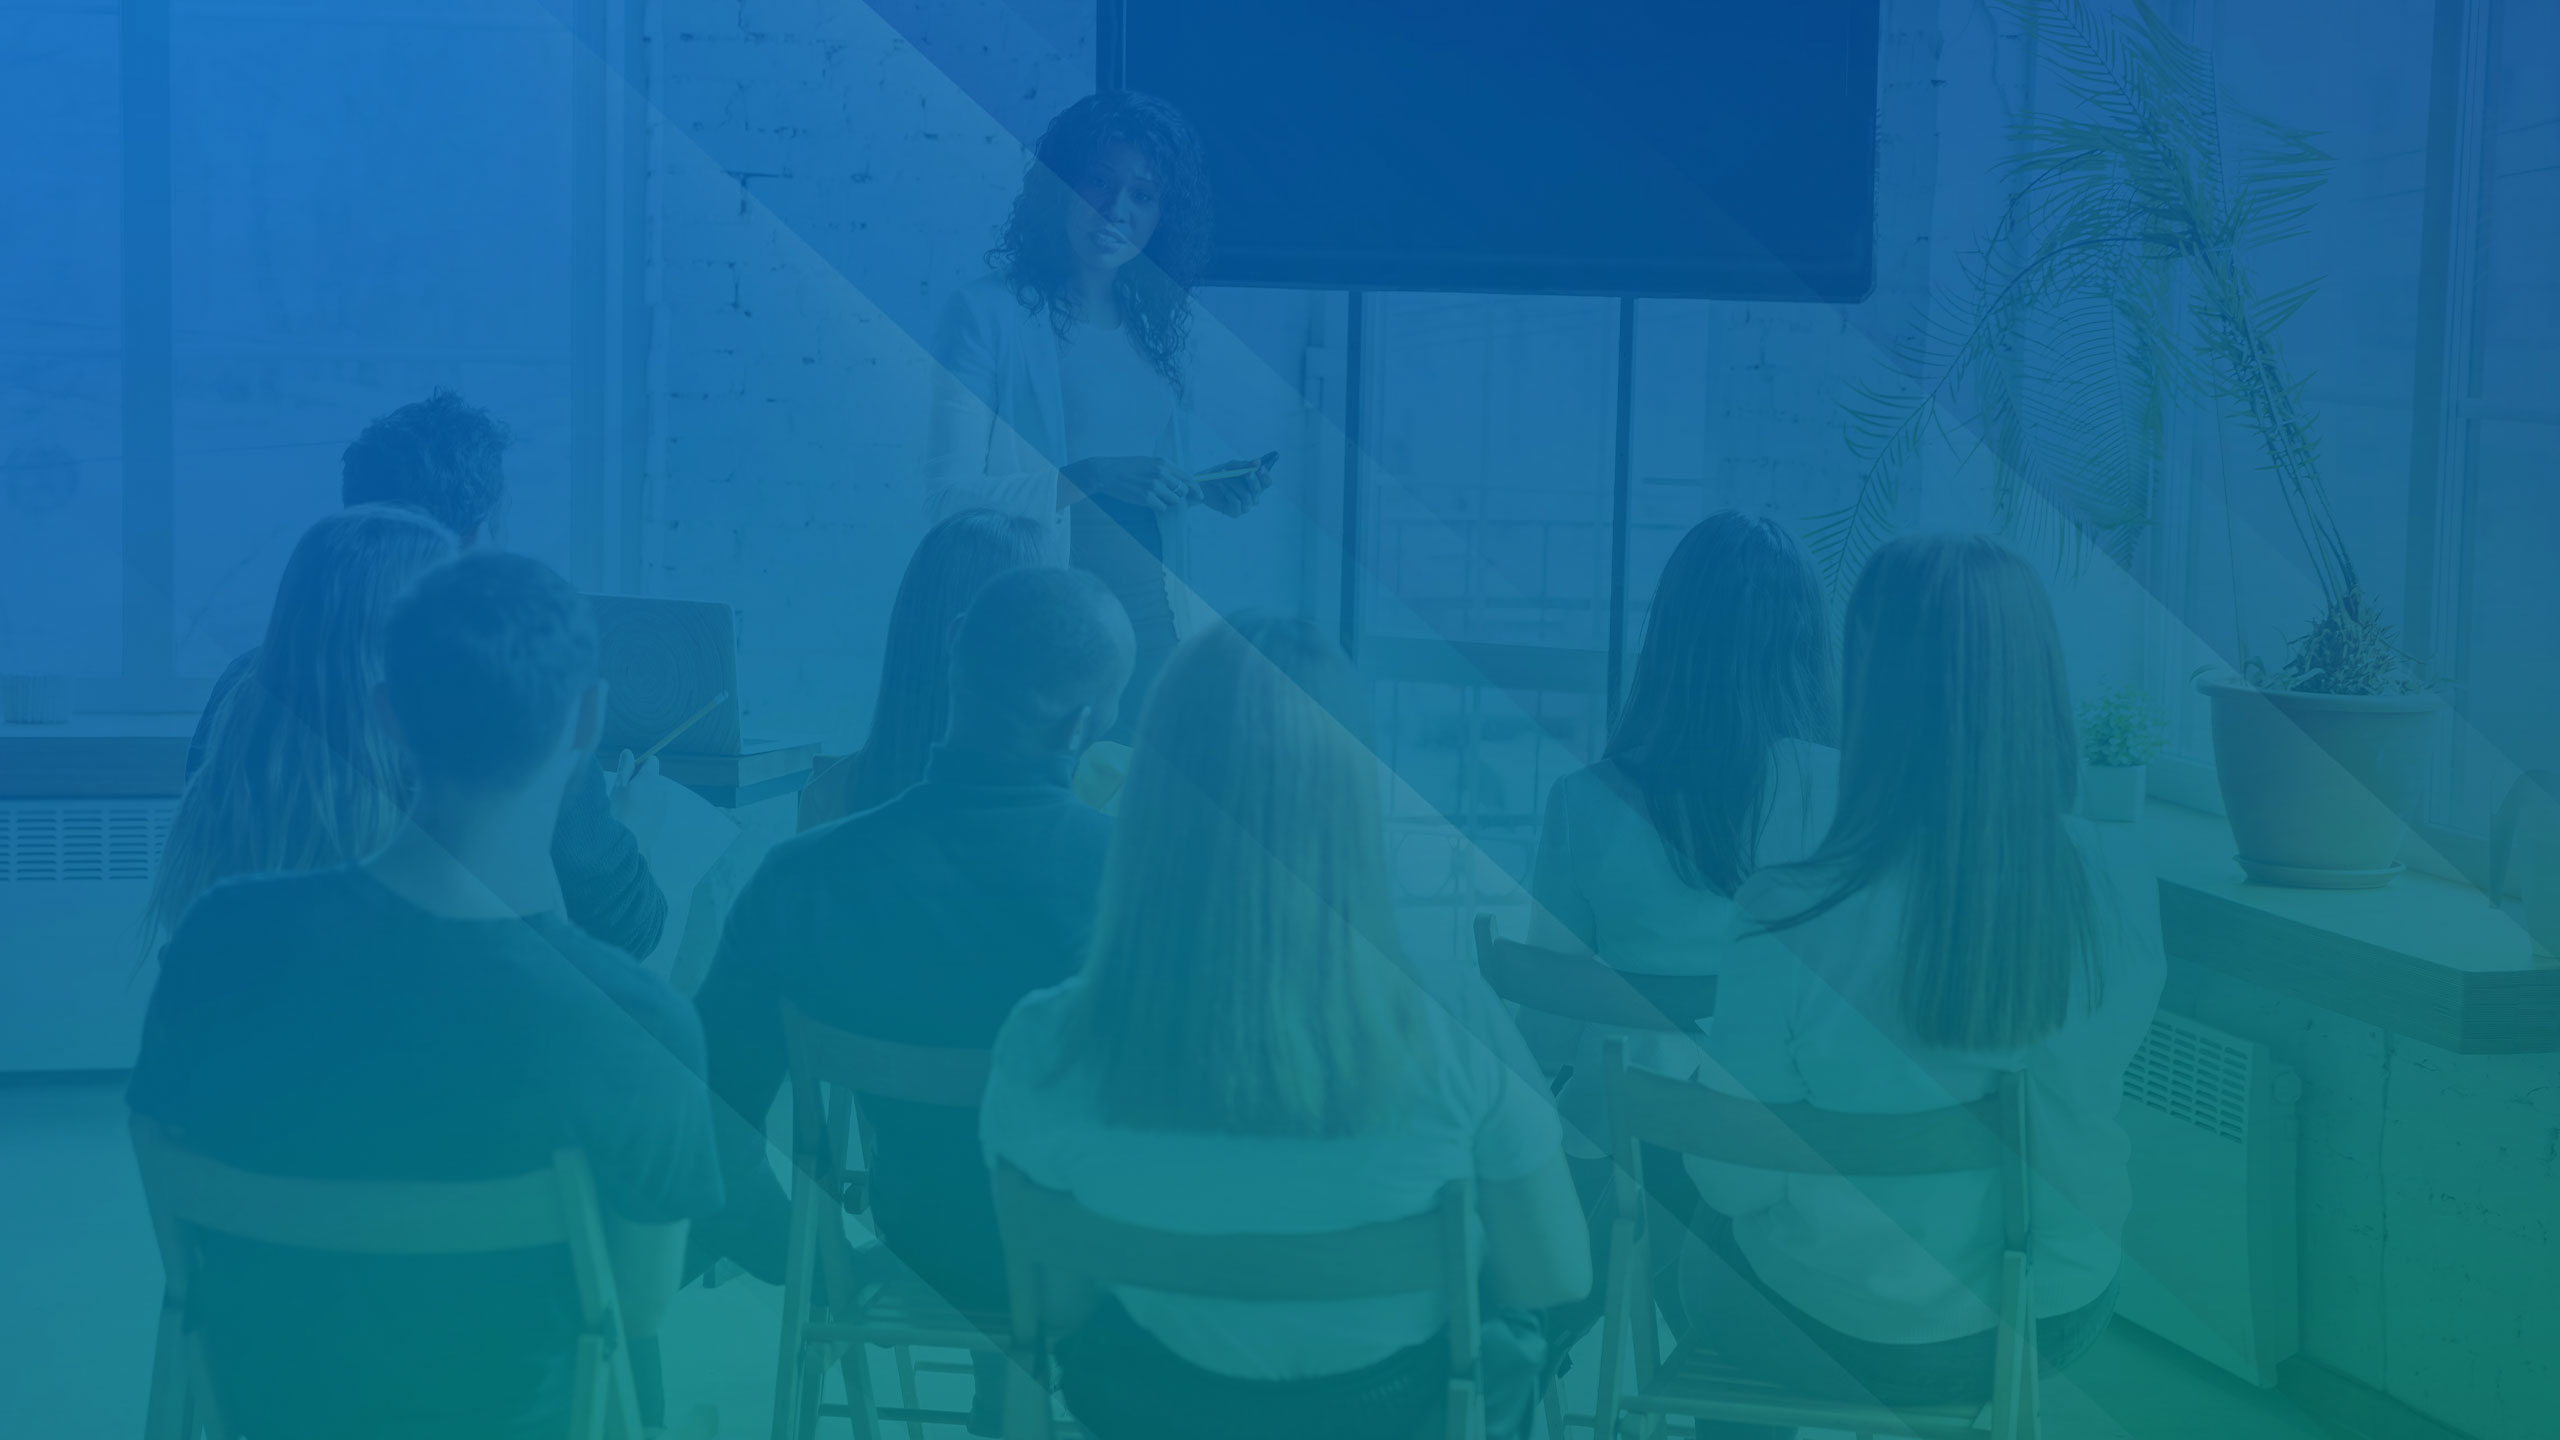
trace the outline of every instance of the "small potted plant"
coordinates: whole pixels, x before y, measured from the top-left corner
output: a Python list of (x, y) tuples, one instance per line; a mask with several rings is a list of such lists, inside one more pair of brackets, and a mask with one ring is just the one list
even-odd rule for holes
[(2147, 762), (2164, 747), (2166, 735), (2165, 717), (2150, 695), (2139, 687), (2127, 686), (2104, 693), (2083, 705), (2080, 712), (2084, 766), (2080, 786), (2081, 814), (2093, 820), (2129, 823), (2140, 820), (2147, 788)]

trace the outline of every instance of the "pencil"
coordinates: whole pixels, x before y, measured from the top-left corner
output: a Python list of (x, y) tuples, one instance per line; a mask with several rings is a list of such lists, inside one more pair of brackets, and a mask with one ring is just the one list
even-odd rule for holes
[(688, 718), (679, 724), (637, 758), (635, 765), (643, 765), (702, 720), (729, 698), (730, 692), (723, 690), (710, 699)]

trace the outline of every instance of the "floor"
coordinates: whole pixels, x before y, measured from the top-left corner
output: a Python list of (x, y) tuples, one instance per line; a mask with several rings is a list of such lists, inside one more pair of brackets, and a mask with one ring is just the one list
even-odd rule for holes
[[(161, 1277), (125, 1139), (119, 1078), (0, 1078), (0, 1228), (19, 1237), (0, 1289), (0, 1434), (56, 1440), (119, 1440), (139, 1433)], [(2120, 1325), (2072, 1374), (2048, 1385), (2044, 1432), (2064, 1440), (2204, 1440), (2224, 1436), (2266, 1440), (2333, 1440), (2278, 1393), (2254, 1390), (2127, 1325)], [(671, 1417), (715, 1416), (721, 1437), (769, 1435), (778, 1293), (751, 1280), (680, 1294), (665, 1325), (664, 1346)], [(965, 1404), (965, 1379), (922, 1376), (927, 1404)], [(1594, 1358), (1582, 1355), (1566, 1392), (1568, 1409), (1588, 1409)], [(894, 1396), (895, 1379), (885, 1356), (875, 1353), (877, 1388)]]

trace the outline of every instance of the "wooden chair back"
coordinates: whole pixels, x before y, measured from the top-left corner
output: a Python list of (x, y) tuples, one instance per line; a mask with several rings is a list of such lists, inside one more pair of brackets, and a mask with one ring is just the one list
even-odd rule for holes
[(1805, 1174), (1904, 1176), (2006, 1169), (2015, 1153), (2008, 1086), (1986, 1100), (1912, 1114), (1876, 1115), (1827, 1111), (1808, 1104), (1769, 1105), (1623, 1063), (1613, 1057), (1608, 1073), (1613, 1118), (1632, 1143), (1651, 1143), (1687, 1156), (1758, 1169)]
[[(1605, 1042), (1605, 1070), (1619, 1204), (1606, 1303), (1598, 1412), (1604, 1426), (1614, 1426), (1613, 1401), (1621, 1333), (1639, 1326), (1635, 1351), (1640, 1389), (1649, 1382), (1653, 1365), (1650, 1239), (1644, 1226), (1639, 1150), (1647, 1143), (1710, 1161), (1786, 1173), (1869, 1177), (1995, 1172), (2000, 1176), (2003, 1246), (1993, 1394), (1985, 1423), (1996, 1440), (2012, 1440), (2035, 1433), (2036, 1340), (2031, 1287), (2030, 1141), (2025, 1077), (2011, 1072), (1984, 1100), (1920, 1112), (1886, 1115), (1835, 1112), (1804, 1104), (1769, 1105), (1630, 1065), (1622, 1037)], [(1821, 1424), (1825, 1416), (1809, 1406), (1804, 1424)]]
[(1621, 1030), (1688, 1032), (1714, 1013), (1716, 977), (1643, 975), (1621, 972), (1595, 956), (1569, 954), (1498, 938), (1492, 915), (1478, 915), (1474, 926), (1480, 971), (1498, 998), (1550, 1014)]
[(991, 1056), (984, 1048), (948, 1048), (887, 1041), (831, 1027), (812, 1019), (795, 1006), (784, 1006), (786, 1038), (796, 1073), (822, 1084), (842, 1087), (854, 1093), (951, 1108), (976, 1108), (985, 1086)]
[(1442, 1299), (1449, 1356), (1448, 1435), (1454, 1440), (1481, 1435), (1483, 1422), (1478, 1376), (1480, 1243), (1471, 1181), (1451, 1181), (1430, 1211), (1356, 1229), (1309, 1235), (1175, 1233), (1121, 1222), (1096, 1214), (1066, 1193), (1035, 1184), (1011, 1165), (999, 1164), (994, 1176), (997, 1211), (1005, 1242), (1015, 1346), (1015, 1384), (1005, 1433), (1024, 1438), (1047, 1434), (1048, 1343), (1078, 1322), (1102, 1288), (1121, 1285), (1195, 1296), (1266, 1302), (1354, 1300), (1432, 1291)]
[[(854, 1140), (861, 1096), (958, 1109), (975, 1109), (985, 1089), (991, 1054), (985, 1049), (933, 1047), (881, 1040), (829, 1026), (786, 1003), (783, 1016), (794, 1098), (793, 1115), (794, 1155), (810, 1172), (842, 1183), (858, 1179), (867, 1165), (867, 1134), (858, 1152)], [(863, 1208), (860, 1197), (839, 1195), (854, 1211)]]
[(148, 1429), (151, 1440), (192, 1440), (197, 1430), (222, 1440), (234, 1437), (220, 1415), (201, 1331), (189, 1310), (197, 1263), (196, 1235), (214, 1233), (280, 1247), (349, 1255), (454, 1257), (554, 1247), (567, 1249), (580, 1310), (570, 1432), (574, 1440), (640, 1440), (639, 1414), (628, 1364), (612, 1261), (590, 1173), (581, 1153), (563, 1149), (544, 1170), (488, 1181), (438, 1182), (327, 1180), (278, 1177), (238, 1169), (187, 1149), (152, 1120), (134, 1115), (129, 1128), (164, 1262), (166, 1286)]

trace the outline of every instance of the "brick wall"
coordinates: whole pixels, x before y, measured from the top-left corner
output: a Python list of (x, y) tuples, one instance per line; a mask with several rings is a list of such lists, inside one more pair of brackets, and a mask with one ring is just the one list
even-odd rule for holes
[[(922, 525), (920, 473), (931, 326), (942, 294), (984, 268), (980, 259), (1017, 181), (1024, 153), (1014, 134), (1090, 88), (1091, 34), (1071, 21), (1072, 9), (969, 0), (878, 6), (826, 0), (662, 0), (650, 39), (659, 107), (652, 180), (658, 298), (655, 468), (646, 548), (647, 586), (656, 593), (729, 599), (740, 610), (742, 683), (751, 729), (857, 737), (866, 718), (889, 596)], [(972, 95), (995, 89), (1011, 99), (1014, 113), (992, 113)]]

